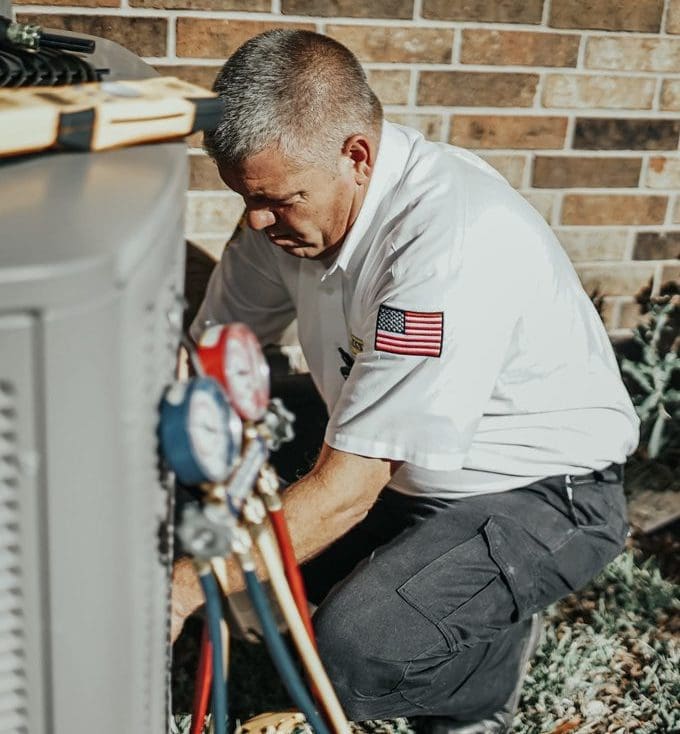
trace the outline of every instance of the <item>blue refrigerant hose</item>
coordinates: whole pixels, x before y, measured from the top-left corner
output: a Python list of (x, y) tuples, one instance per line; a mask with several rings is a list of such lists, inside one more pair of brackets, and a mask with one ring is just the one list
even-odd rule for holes
[(261, 623), (265, 640), (275, 666), (290, 696), (305, 716), (308, 722), (316, 734), (330, 734), (329, 730), (315, 707), (311, 697), (307, 690), (284, 642), (280, 635), (266, 595), (262, 585), (253, 570), (243, 569), (247, 589), (256, 613)]
[(212, 572), (208, 571), (199, 573), (199, 578), (206, 601), (206, 614), (209, 635), (213, 650), (212, 703), (212, 710), (215, 729), (215, 734), (227, 734), (228, 729), (227, 686), (227, 680), (223, 666), (223, 656), (220, 623), (222, 616), (222, 611), (219, 588)]

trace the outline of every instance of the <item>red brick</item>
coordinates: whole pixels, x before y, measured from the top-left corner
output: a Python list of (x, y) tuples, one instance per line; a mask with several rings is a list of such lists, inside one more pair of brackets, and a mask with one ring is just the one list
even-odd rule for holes
[(553, 74), (547, 76), (544, 83), (542, 101), (544, 107), (584, 108), (636, 109), (650, 109), (652, 106), (656, 83), (656, 79), (649, 77), (634, 77), (572, 74)]
[(452, 29), (447, 29), (383, 26), (361, 26), (327, 25), (326, 33), (352, 50), (359, 59), (366, 62), (395, 62), (446, 63), (451, 62), (454, 33)]
[(524, 197), (549, 224), (552, 223), (552, 216), (555, 197), (553, 193), (544, 191), (537, 191), (529, 190), (521, 192)]
[(479, 148), (558, 149), (564, 146), (568, 118), (560, 117), (508, 116), (480, 116), (456, 115), (453, 119), (449, 142), (466, 147)]
[(266, 31), (279, 28), (315, 30), (314, 24), (285, 23), (273, 21), (248, 21), (181, 17), (177, 19), (176, 43), (177, 55), (183, 57), (226, 59), (246, 41), (250, 38)]
[(202, 149), (203, 143), (203, 132), (199, 131), (185, 138), (187, 144), (189, 148)]
[(579, 262), (623, 260), (627, 251), (630, 231), (624, 228), (616, 229), (572, 228), (568, 229), (557, 229), (556, 234), (572, 262)]
[(406, 105), (408, 102), (408, 96), (411, 72), (407, 70), (367, 70), (366, 74), (369, 84), (380, 100), (385, 105)]
[(666, 24), (666, 32), (672, 34), (680, 34), (680, 0), (670, 0)]
[(417, 97), (419, 105), (526, 107), (532, 106), (538, 81), (538, 75), (534, 74), (491, 72), (425, 71), (420, 74)]
[(165, 56), (166, 50), (167, 20), (158, 18), (141, 17), (81, 15), (48, 15), (19, 13), (16, 18), (20, 22), (34, 23), (47, 28), (61, 29), (98, 36), (118, 43), (141, 56)]
[(655, 264), (643, 263), (608, 263), (604, 265), (577, 265), (576, 268), (583, 286), (587, 293), (597, 291), (604, 296), (614, 296), (618, 295), (629, 296), (634, 295), (652, 279), (654, 272)]
[(552, 1), (549, 22), (551, 27), (585, 29), (600, 29), (614, 31), (626, 31), (659, 32), (664, 6), (664, 0), (589, 0), (585, 2), (572, 2), (565, 0)]
[(427, 19), (461, 21), (471, 21), (537, 24), (541, 22), (543, 7), (543, 0), (423, 0), (422, 16)]
[(536, 156), (534, 163), (532, 186), (542, 188), (597, 187), (638, 187), (642, 158), (618, 158), (551, 156)]
[(223, 193), (221, 192), (210, 195), (191, 195), (187, 197), (186, 220), (185, 228), (187, 233), (192, 234), (204, 233), (229, 235), (235, 228), (242, 215), (244, 208), (243, 199), (230, 192)]
[(674, 157), (657, 156), (650, 158), (645, 183), (646, 186), (657, 189), (669, 189), (680, 190), (680, 158)]
[(389, 113), (385, 116), (393, 122), (419, 130), (428, 140), (441, 141), (442, 119), (441, 115), (431, 114), (403, 113)]
[(413, 0), (281, 0), (281, 10), (282, 14), (301, 15), (308, 15), (326, 17), (391, 18), (402, 19), (411, 19), (413, 15)]
[(522, 31), (504, 31), (480, 29), (466, 30), (462, 34), (461, 62), (473, 64), (516, 65), (566, 67), (576, 67), (580, 39), (577, 35), (571, 34), (542, 33)]
[(652, 195), (594, 194), (569, 194), (564, 197), (562, 208), (561, 223), (573, 225), (642, 225), (663, 224), (665, 216), (669, 197)]
[(661, 269), (661, 274), (659, 277), (659, 291), (665, 285), (669, 283), (675, 283), (675, 285), (680, 285), (680, 265), (673, 265), (669, 264), (667, 265), (663, 265)]
[(680, 39), (660, 38), (611, 37), (604, 36), (590, 38), (587, 43), (585, 58), (586, 67), (596, 69), (609, 69), (619, 71), (645, 71), (676, 72), (680, 67)]
[(680, 132), (680, 121), (655, 119), (595, 118), (576, 118), (573, 149), (604, 150), (677, 150)]
[(62, 6), (93, 7), (119, 7), (120, 4), (119, 0), (14, 0), (13, 5), (29, 5)]
[(650, 260), (659, 259), (663, 260), (674, 259), (680, 259), (680, 232), (677, 231), (673, 232), (641, 232), (637, 234), (633, 255), (633, 259), (638, 260)]
[(662, 266), (659, 283), (662, 286), (669, 283), (674, 283), (680, 285), (680, 265), (670, 264), (666, 264)]
[(664, 110), (676, 111), (680, 110), (680, 80), (664, 80), (662, 85), (661, 104), (661, 109)]
[(226, 190), (226, 187), (219, 175), (214, 161), (208, 155), (189, 155), (190, 171), (190, 179), (189, 188), (192, 190)]
[(639, 324), (642, 317), (640, 310), (640, 305), (632, 298), (624, 299), (619, 299), (622, 301), (620, 306), (618, 323), (617, 328), (633, 329)]
[(485, 154), (480, 156), (490, 165), (495, 169), (515, 188), (519, 188), (523, 185), (524, 174), (526, 167), (526, 157), (522, 155)]
[(129, 0), (130, 6), (135, 7), (162, 9), (212, 10), (233, 11), (266, 12), (270, 10), (271, 6), (269, 0)]
[(175, 65), (156, 65), (155, 68), (162, 76), (175, 76), (190, 83), (203, 87), (210, 90), (216, 77), (222, 66)]

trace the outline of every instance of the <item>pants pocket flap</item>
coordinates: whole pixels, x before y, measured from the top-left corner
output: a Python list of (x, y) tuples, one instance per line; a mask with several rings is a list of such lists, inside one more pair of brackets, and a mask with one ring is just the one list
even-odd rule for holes
[(502, 573), (514, 597), (518, 612), (518, 620), (528, 616), (534, 611), (536, 582), (532, 575), (537, 565), (532, 547), (533, 540), (520, 525), (509, 517), (498, 515), (491, 515), (483, 529), (488, 545), (490, 554)]

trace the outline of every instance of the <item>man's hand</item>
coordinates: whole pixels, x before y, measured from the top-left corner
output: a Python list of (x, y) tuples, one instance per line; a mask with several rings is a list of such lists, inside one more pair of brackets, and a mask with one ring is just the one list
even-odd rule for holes
[(171, 640), (173, 644), (180, 635), (186, 620), (203, 602), (202, 592), (193, 562), (187, 557), (176, 560), (173, 566), (171, 593)]
[[(282, 496), (284, 512), (289, 528), (296, 557), (299, 563), (309, 560), (347, 532), (364, 518), (400, 464), (384, 459), (360, 456), (336, 450), (324, 443), (319, 459), (310, 473), (288, 488)], [(202, 590), (192, 561), (187, 557), (174, 562), (172, 581), (172, 596), (171, 637), (173, 644), (179, 635), (187, 618), (203, 604)], [(244, 589), (243, 577), (232, 557), (227, 564), (228, 588), (234, 592)], [(259, 577), (264, 579), (268, 575), (259, 561), (257, 571)]]

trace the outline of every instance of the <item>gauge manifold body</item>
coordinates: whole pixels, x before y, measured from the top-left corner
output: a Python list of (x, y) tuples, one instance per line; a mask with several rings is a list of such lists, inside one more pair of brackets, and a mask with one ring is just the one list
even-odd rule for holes
[(223, 389), (219, 383), (207, 376), (173, 384), (164, 394), (160, 408), (159, 438), (161, 451), (167, 463), (183, 484), (194, 486), (207, 482), (223, 482), (230, 474), (239, 456), (241, 446), (242, 430), (241, 421), (231, 407)]

